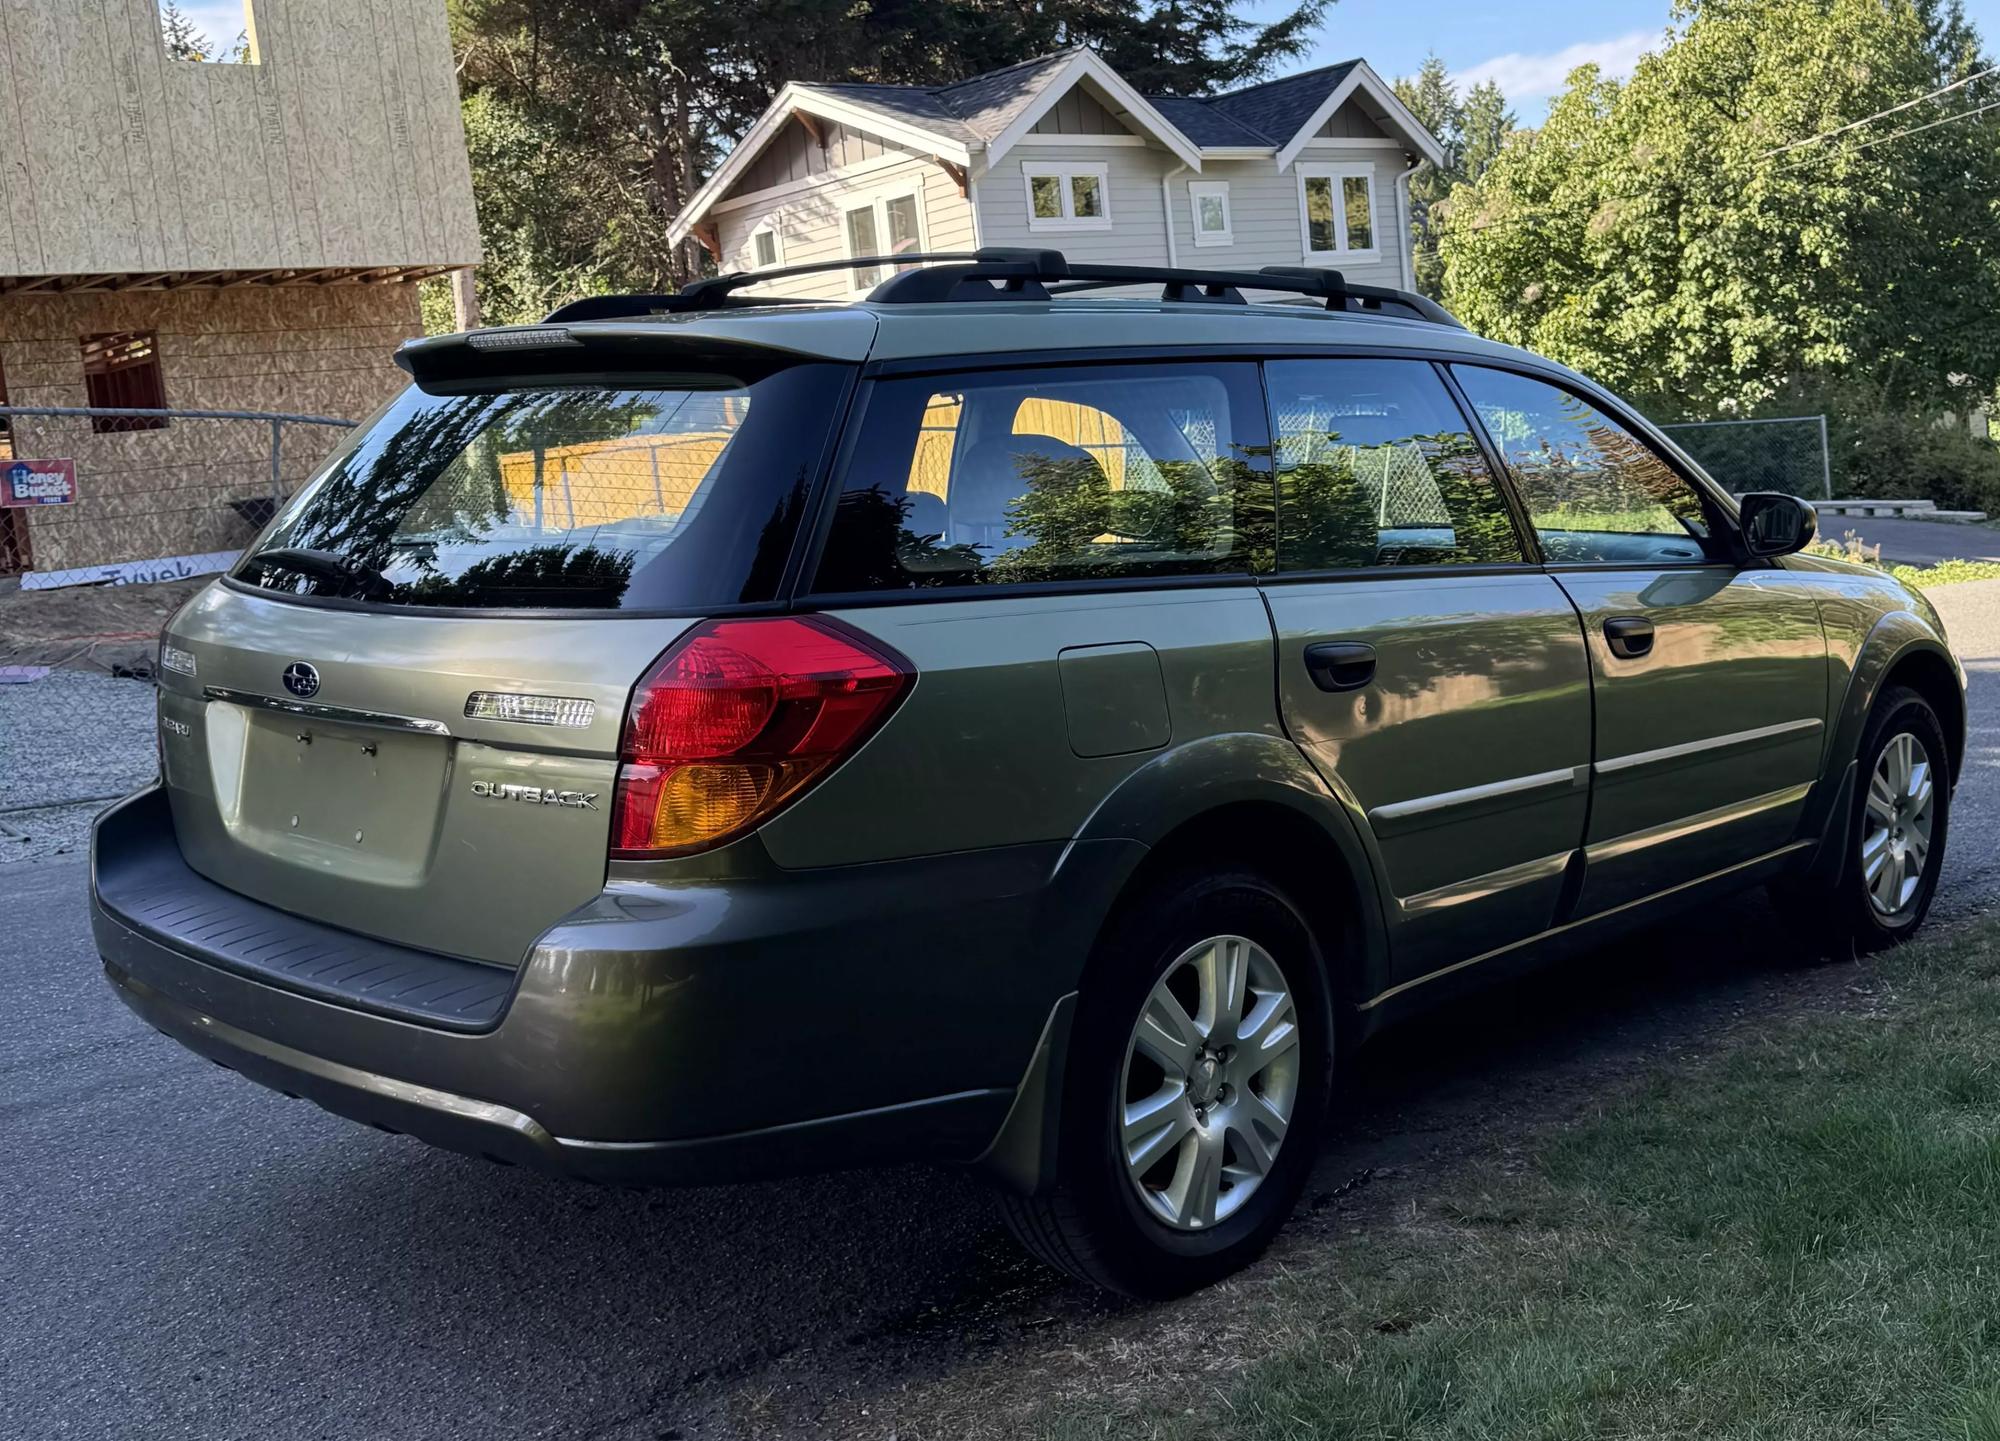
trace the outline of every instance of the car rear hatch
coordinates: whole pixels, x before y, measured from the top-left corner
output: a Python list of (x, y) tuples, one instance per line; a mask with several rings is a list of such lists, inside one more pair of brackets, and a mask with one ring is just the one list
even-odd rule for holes
[(846, 359), (727, 342), (701, 326), (500, 332), (557, 337), (540, 346), (520, 338), (486, 350), (427, 341), (409, 360), (418, 381), (326, 464), (273, 521), (226, 582), (211, 587), (173, 621), (163, 644), (160, 742), (177, 837), (190, 866), (216, 883), (281, 909), (407, 946), (513, 966), (540, 933), (603, 887), (621, 726), (632, 685), (695, 618), (776, 601), (853, 372)]

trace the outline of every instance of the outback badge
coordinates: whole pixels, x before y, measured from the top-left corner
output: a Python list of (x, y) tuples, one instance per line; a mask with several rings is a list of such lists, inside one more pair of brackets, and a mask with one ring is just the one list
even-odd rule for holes
[(490, 781), (473, 781), (470, 786), (471, 794), (480, 797), (513, 801), (529, 804), (596, 810), (598, 794)]

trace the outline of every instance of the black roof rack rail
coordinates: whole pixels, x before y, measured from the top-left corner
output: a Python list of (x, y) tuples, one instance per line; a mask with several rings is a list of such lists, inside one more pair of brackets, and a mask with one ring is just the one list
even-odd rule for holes
[(1061, 251), (994, 247), (971, 252), (923, 253), (853, 258), (750, 272), (733, 272), (691, 283), (675, 294), (600, 295), (572, 302), (550, 313), (545, 324), (712, 310), (755, 304), (804, 303), (794, 298), (739, 295), (739, 291), (775, 278), (869, 267), (908, 266), (879, 283), (867, 297), (872, 303), (890, 305), (995, 300), (1044, 300), (1108, 287), (1159, 284), (1165, 302), (1246, 304), (1245, 290), (1286, 293), (1322, 301), (1330, 311), (1396, 316), (1463, 329), (1463, 324), (1437, 303), (1418, 293), (1385, 287), (1350, 284), (1339, 270), (1275, 265), (1253, 272), (1070, 262)]
[(561, 306), (544, 317), (544, 324), (626, 318), (649, 315), (706, 311), (751, 304), (815, 303), (810, 298), (758, 296), (741, 298), (735, 292), (779, 278), (870, 267), (894, 268), (898, 265), (989, 261), (1037, 253), (994, 248), (970, 252), (925, 253), (847, 258), (746, 272), (728, 272), (691, 282), (676, 292), (617, 294), (584, 297)]
[(1434, 301), (1415, 292), (1349, 283), (1338, 269), (1274, 266), (1252, 272), (1109, 264), (1072, 263), (1055, 251), (1012, 251), (982, 257), (969, 264), (949, 264), (897, 273), (876, 287), (868, 298), (878, 305), (988, 299), (1042, 299), (1113, 287), (1160, 284), (1162, 300), (1170, 302), (1245, 304), (1244, 290), (1288, 293), (1323, 301), (1329, 311), (1391, 315), (1462, 329), (1464, 324)]

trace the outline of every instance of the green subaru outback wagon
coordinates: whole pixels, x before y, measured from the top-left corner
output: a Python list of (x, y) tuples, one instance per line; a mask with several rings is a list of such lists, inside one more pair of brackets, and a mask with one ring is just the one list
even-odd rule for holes
[(1922, 922), (1937, 882), (1966, 728), (1963, 675), (1927, 602), (1876, 571), (1808, 554), (1813, 511), (1786, 494), (1729, 495), (1631, 409), (1566, 368), (1472, 336), (1428, 300), (1298, 269), (1245, 274), (1073, 265), (1052, 251), (884, 260), (888, 277), (863, 304), (760, 301), (746, 276), (568, 306), (544, 323), (413, 341), (398, 356), (414, 383), (322, 465), (235, 566), (172, 619), (160, 647), (160, 781), (103, 816), (94, 838), (94, 927), (111, 986), (147, 1021), (206, 1057), (341, 1114), (467, 1152), (607, 1182), (705, 1182), (915, 1158), (973, 1164), (993, 1178), (1020, 1239), (1047, 1261), (1127, 1294), (1166, 1295), (1218, 1278), (1257, 1254), (1294, 1206), (1337, 1098), (1336, 1058), (1396, 1015), (1739, 887), (1768, 884), (1818, 945), (1891, 945)]

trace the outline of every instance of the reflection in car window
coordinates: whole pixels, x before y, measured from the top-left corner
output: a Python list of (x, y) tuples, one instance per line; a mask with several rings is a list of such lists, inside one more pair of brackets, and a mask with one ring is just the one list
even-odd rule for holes
[(1420, 361), (1350, 360), (1275, 361), (1266, 368), (1276, 418), (1281, 570), (1403, 565), (1522, 562), (1525, 555), (1504, 498), (1464, 420), (1434, 369)]
[(1510, 372), (1459, 365), (1453, 370), (1514, 476), (1548, 559), (1555, 562), (1659, 563), (1701, 561), (1709, 526), (1698, 493), (1642, 441), (1568, 390)]
[(1247, 364), (1082, 367), (881, 382), (870, 397), (816, 582), (821, 593), (1135, 576), (1245, 572), (1268, 568), (1271, 559), (1272, 503), (1262, 402), (1254, 367)]
[(591, 384), (442, 394), (411, 388), (301, 490), (239, 567), (237, 576), (265, 589), (394, 605), (488, 608), (665, 608), (771, 598), (802, 509), (809, 466), (831, 422), (844, 368), (802, 365), (749, 383), (717, 376), (711, 385), (622, 389)]

